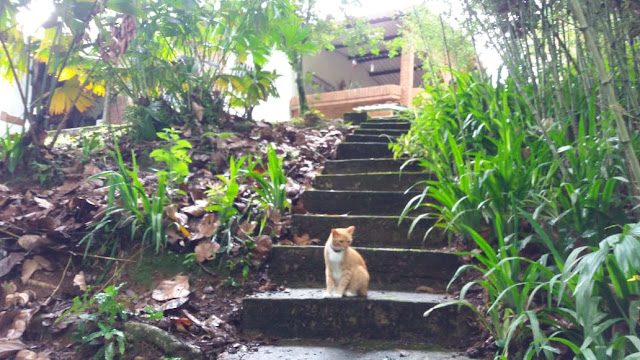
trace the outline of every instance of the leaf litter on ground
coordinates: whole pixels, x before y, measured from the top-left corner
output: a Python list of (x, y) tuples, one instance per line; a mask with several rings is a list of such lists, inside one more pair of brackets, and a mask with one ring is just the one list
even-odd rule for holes
[[(51, 189), (42, 188), (37, 182), (12, 182), (0, 175), (0, 235), (4, 238), (0, 252), (0, 281), (4, 281), (0, 318), (8, 321), (11, 339), (0, 337), (0, 356), (16, 356), (16, 352), (28, 348), (21, 338), (32, 317), (38, 312), (38, 321), (51, 334), (64, 333), (75, 320), (56, 321), (72, 304), (71, 299), (83, 293), (90, 286), (101, 288), (101, 274), (107, 261), (115, 261), (118, 266), (127, 264), (125, 254), (90, 258), (102, 265), (88, 268), (83, 261), (84, 246), (78, 244), (89, 228), (103, 217), (107, 206), (108, 190), (102, 178), (85, 179), (106, 170), (117, 170), (117, 164), (108, 157), (101, 158), (107, 162), (91, 159), (83, 164), (62, 149), (54, 148), (52, 157), (60, 162), (61, 181)], [(262, 160), (266, 164), (266, 148), (270, 142), (283, 162), (283, 168), (287, 177), (286, 194), (292, 205), (291, 213), (305, 213), (300, 195), (311, 187), (315, 176), (321, 172), (324, 161), (335, 156), (336, 148), (348, 130), (331, 127), (324, 129), (300, 129), (287, 124), (257, 123), (250, 131), (226, 136), (192, 137), (188, 139), (193, 145), (191, 171), (185, 191), (188, 195), (175, 198), (176, 208), (168, 208), (165, 221), (179, 224), (168, 228), (168, 240), (184, 252), (195, 251), (198, 261), (209, 261), (221, 246), (209, 239), (221, 225), (215, 212), (206, 212), (207, 200), (205, 194), (208, 185), (218, 182), (216, 175), (226, 172), (230, 156), (237, 158), (247, 155), (265, 154)], [(137, 309), (151, 303), (162, 304), (169, 313), (187, 309), (183, 306), (188, 303), (189, 313), (199, 321), (193, 321), (207, 337), (200, 336), (196, 342), (202, 349), (217, 353), (223, 351), (225, 346), (239, 341), (236, 328), (240, 317), (241, 299), (247, 292), (279, 289), (280, 285), (271, 283), (263, 272), (259, 272), (241, 288), (226, 288), (218, 279), (213, 282), (209, 275), (193, 280), (194, 288), (188, 288), (189, 281), (160, 282), (166, 287), (156, 289), (163, 300), (152, 300), (152, 291), (138, 290), (130, 291), (129, 298)], [(238, 235), (255, 243), (252, 265), (258, 267), (268, 258), (274, 242), (293, 244), (289, 215), (270, 210), (262, 233), (274, 236), (255, 235), (255, 224), (246, 223), (235, 230)], [(41, 351), (49, 349), (55, 353), (69, 355), (70, 350), (46, 341), (40, 343), (26, 342), (35, 355), (24, 353), (24, 358), (45, 359), (49, 356)], [(139, 177), (145, 189), (152, 189), (157, 182), (154, 169), (140, 168)], [(132, 148), (139, 155), (149, 144), (134, 145), (123, 141), (120, 150), (130, 167)], [(243, 186), (235, 205), (247, 206), (253, 197), (247, 186)], [(204, 143), (213, 151), (197, 152)], [(50, 297), (52, 301), (44, 305), (43, 300)], [(175, 293), (182, 296), (170, 297), (168, 293)]]

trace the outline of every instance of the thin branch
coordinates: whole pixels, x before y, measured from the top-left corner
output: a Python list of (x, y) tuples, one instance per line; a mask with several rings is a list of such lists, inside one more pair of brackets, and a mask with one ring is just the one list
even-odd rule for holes
[(47, 306), (51, 300), (52, 298), (57, 292), (59, 290), (64, 279), (66, 277), (67, 271), (71, 263), (72, 257), (70, 256), (64, 270), (63, 269), (62, 275), (57, 285), (54, 290), (50, 295), (45, 301), (42, 306)]

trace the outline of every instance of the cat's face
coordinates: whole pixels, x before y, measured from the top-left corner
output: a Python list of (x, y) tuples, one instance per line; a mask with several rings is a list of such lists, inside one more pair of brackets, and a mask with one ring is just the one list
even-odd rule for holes
[(332, 246), (337, 249), (345, 249), (351, 245), (352, 241), (352, 234), (355, 229), (355, 226), (351, 226), (347, 228), (336, 228), (331, 230), (332, 238)]

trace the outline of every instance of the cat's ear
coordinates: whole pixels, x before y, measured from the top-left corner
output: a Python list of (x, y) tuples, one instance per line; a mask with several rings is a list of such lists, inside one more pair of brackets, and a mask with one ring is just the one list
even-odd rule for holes
[(336, 229), (331, 229), (331, 235), (336, 235), (337, 232)]
[(354, 232), (355, 228), (355, 226), (350, 226), (346, 229), (349, 234), (352, 234)]

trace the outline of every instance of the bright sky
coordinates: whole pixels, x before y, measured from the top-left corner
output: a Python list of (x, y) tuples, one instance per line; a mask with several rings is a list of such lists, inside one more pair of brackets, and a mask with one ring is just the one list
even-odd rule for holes
[(50, 0), (32, 0), (26, 10), (19, 13), (18, 16), (18, 22), (24, 25), (24, 33), (27, 35), (33, 35), (37, 31), (41, 30), (40, 26), (47, 20), (53, 10), (53, 2)]

